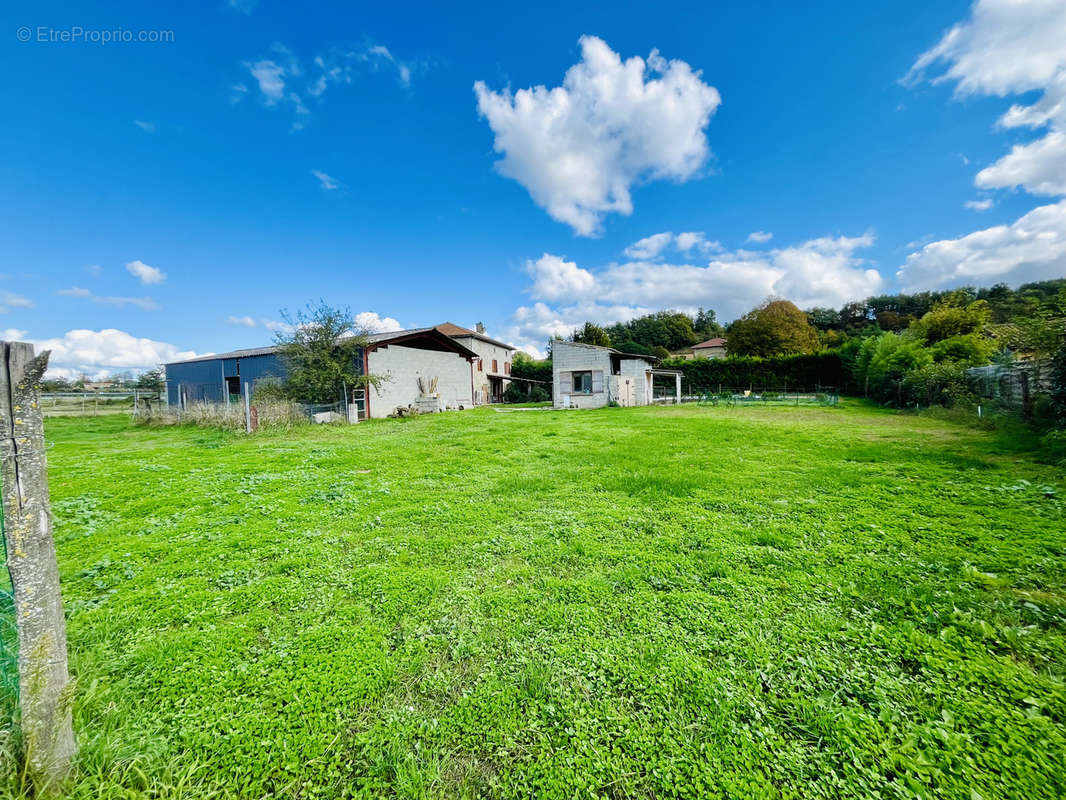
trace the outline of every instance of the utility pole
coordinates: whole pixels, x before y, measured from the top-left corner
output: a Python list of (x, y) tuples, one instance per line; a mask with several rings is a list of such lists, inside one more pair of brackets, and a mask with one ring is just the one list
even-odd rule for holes
[(4, 532), (7, 562), (13, 590), (18, 642), (19, 700), (24, 762), (40, 796), (59, 795), (76, 749), (71, 717), (72, 687), (69, 674), (65, 623), (52, 527), (39, 382), (47, 367), (49, 350), (34, 358), (33, 345), (19, 342), (0, 342), (0, 463)]

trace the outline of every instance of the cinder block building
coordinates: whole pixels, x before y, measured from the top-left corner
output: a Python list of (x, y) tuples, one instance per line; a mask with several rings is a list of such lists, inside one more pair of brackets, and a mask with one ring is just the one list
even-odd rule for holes
[[(420, 398), (419, 378), (425, 379), (425, 385), (435, 378), (440, 408), (468, 408), (474, 406), (475, 388), (475, 363), (482, 357), (463, 342), (468, 336), (452, 337), (437, 326), (370, 335), (368, 345), (357, 354), (357, 366), (362, 374), (380, 375), (386, 378), (379, 390), (352, 390), (348, 402), (357, 406), (360, 419), (386, 417), (398, 407), (412, 405)], [(264, 379), (284, 380), (286, 370), (275, 346), (234, 351), (166, 364), (166, 394), (169, 405), (180, 405), (199, 402), (238, 402), (247, 382), (253, 387)], [(505, 369), (509, 371), (510, 361), (508, 356)]]
[[(681, 403), (681, 371), (657, 369), (660, 360), (652, 356), (625, 353), (612, 348), (572, 342), (554, 341), (552, 345), (553, 379), (553, 404), (555, 408), (577, 408), (586, 409), (606, 406), (613, 402), (621, 406), (644, 406), (659, 401)], [(656, 398), (654, 380), (656, 376), (673, 379), (675, 392)]]

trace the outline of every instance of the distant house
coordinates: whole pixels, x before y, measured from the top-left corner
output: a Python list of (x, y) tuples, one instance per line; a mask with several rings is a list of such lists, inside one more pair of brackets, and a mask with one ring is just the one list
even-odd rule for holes
[(475, 331), (445, 322), (436, 328), (476, 353), (478, 357), (473, 364), (473, 388), (475, 405), (502, 402), (503, 394), (510, 382), (511, 365), (515, 349), (511, 346), (486, 335), (484, 325), (477, 323)]
[(717, 359), (724, 358), (728, 355), (726, 350), (727, 342), (726, 338), (716, 337), (692, 346), (692, 358), (700, 358)]
[[(419, 379), (436, 380), (440, 408), (467, 408), (474, 405), (474, 364), (480, 357), (478, 353), (437, 326), (370, 335), (368, 346), (357, 356), (360, 373), (388, 377), (379, 390), (351, 390), (347, 401), (357, 407), (360, 419), (386, 417), (398, 407), (415, 404), (420, 395)], [(266, 379), (284, 379), (286, 370), (275, 346), (236, 351), (166, 364), (166, 394), (169, 405), (183, 405), (199, 402), (217, 403), (238, 401), (247, 382), (252, 386)]]
[(625, 353), (613, 348), (555, 340), (552, 344), (553, 394), (554, 408), (600, 408), (612, 402), (622, 406), (635, 406), (650, 405), (655, 401), (654, 376), (674, 379), (674, 391), (662, 399), (680, 403), (681, 394), (681, 371), (657, 369), (660, 359), (652, 356)]

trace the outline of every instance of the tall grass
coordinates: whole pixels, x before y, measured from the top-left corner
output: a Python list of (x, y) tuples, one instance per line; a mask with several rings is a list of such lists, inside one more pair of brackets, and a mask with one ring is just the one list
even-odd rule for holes
[[(192, 425), (238, 431), (245, 431), (246, 424), (244, 404), (194, 403), (183, 409), (167, 406), (136, 416), (136, 423), (144, 425)], [(271, 400), (257, 403), (253, 406), (258, 414), (258, 429), (284, 430), (309, 423), (308, 417), (297, 403), (281, 400)]]

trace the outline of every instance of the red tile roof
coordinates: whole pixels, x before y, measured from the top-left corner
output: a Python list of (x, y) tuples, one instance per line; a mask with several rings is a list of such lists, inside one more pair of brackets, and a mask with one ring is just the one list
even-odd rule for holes
[(700, 348), (724, 347), (728, 341), (724, 338), (716, 337), (695, 345), (693, 345), (693, 349)]

